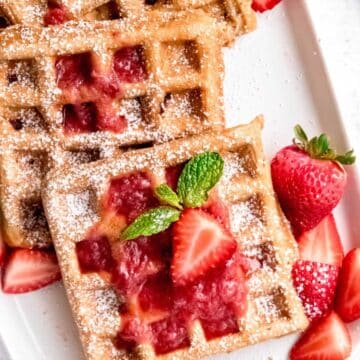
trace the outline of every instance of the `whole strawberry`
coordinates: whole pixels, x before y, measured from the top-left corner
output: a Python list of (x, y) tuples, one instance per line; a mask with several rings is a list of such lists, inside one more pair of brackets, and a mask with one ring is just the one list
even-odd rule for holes
[(313, 228), (326, 216), (330, 214), (333, 209), (338, 203), (343, 195), (347, 179), (346, 173), (342, 165), (349, 165), (355, 163), (355, 157), (353, 151), (349, 151), (343, 155), (338, 155), (334, 150), (329, 147), (329, 141), (326, 135), (322, 134), (309, 140), (307, 136), (301, 127), (298, 125), (294, 128), (296, 138), (293, 145), (285, 147), (278, 152), (271, 163), (272, 178), (274, 187), (283, 210), (290, 222), (296, 237), (302, 233)]

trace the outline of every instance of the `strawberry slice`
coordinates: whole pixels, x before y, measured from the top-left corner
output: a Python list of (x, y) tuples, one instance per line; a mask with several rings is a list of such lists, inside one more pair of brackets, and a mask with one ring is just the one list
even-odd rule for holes
[(326, 264), (304, 260), (299, 260), (293, 265), (292, 274), (294, 286), (303, 304), (306, 315), (311, 320), (317, 319), (328, 313), (331, 309), (333, 304), (339, 271), (338, 267), (334, 265)]
[(337, 229), (334, 217), (331, 213), (321, 221), (316, 227), (309, 231), (305, 232), (297, 239), (299, 248), (300, 256), (301, 259), (319, 262), (334, 265), (341, 267), (342, 262), (344, 255), (343, 249)]
[(173, 235), (173, 249), (174, 253), (171, 268), (173, 281), (177, 284), (183, 284), (192, 281), (203, 274), (208, 270), (227, 260), (236, 250), (237, 244), (232, 236), (214, 217), (199, 209), (186, 209), (179, 220), (174, 226)]
[(0, 228), (0, 266), (1, 268), (4, 264), (6, 255), (6, 247)]
[(282, 0), (253, 0), (252, 5), (253, 10), (260, 12), (263, 12), (271, 9), (277, 5)]
[(360, 248), (356, 248), (348, 253), (343, 262), (343, 266), (340, 275), (335, 304), (335, 309), (345, 322), (349, 322), (360, 318), (360, 252)]
[(60, 279), (61, 277), (60, 271), (55, 254), (49, 252), (38, 250), (20, 249), (16, 249), (11, 254), (2, 275), (2, 285), (4, 293), (14, 294), (23, 293), (39, 289)]
[(351, 340), (350, 335), (345, 325), (339, 316), (335, 312), (331, 312), (328, 316), (312, 324), (295, 344), (290, 353), (290, 360), (344, 360), (351, 354)]

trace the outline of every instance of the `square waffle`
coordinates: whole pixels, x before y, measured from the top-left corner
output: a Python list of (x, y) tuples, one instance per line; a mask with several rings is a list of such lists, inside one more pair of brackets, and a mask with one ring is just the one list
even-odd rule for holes
[[(134, 146), (149, 146), (155, 143), (199, 132), (212, 127), (222, 127), (224, 122), (222, 92), (223, 65), (217, 24), (200, 9), (182, 16), (177, 15), (171, 22), (159, 19), (135, 25), (127, 22), (87, 23), (74, 23), (46, 28), (30, 27), (9, 27), (0, 34), (0, 91), (1, 177), (2, 181), (1, 198), (5, 230), (9, 245), (24, 247), (41, 246), (50, 243), (50, 238), (40, 199), (41, 180), (49, 168), (69, 162), (76, 163), (94, 161)], [(96, 81), (114, 73), (114, 60), (120, 57), (121, 78), (120, 90), (115, 96), (107, 96), (101, 101), (86, 87), (81, 86), (73, 93), (74, 86), (59, 88), (63, 74), (56, 67), (63, 60), (75, 61), (81, 82), (97, 73)], [(126, 119), (128, 126), (121, 132), (107, 131), (100, 127), (93, 128), (104, 112), (97, 104), (104, 106), (104, 100), (116, 115)], [(86, 111), (83, 117), (91, 125), (87, 132), (64, 132), (64, 124), (71, 123), (79, 103), (81, 111)], [(135, 81), (127, 79), (127, 70), (134, 60), (124, 61), (122, 56), (130, 51), (139, 70)], [(101, 99), (102, 90), (96, 89)]]
[(239, 34), (251, 31), (255, 28), (256, 24), (255, 15), (251, 8), (251, 0), (143, 0), (63, 0), (59, 1), (37, 0), (0, 0), (0, 7), (8, 21), (14, 24), (35, 25), (43, 25), (45, 15), (52, 6), (57, 3), (60, 9), (66, 13), (65, 18), (69, 20), (110, 20), (128, 18), (135, 20), (145, 16), (151, 17), (154, 13), (171, 11), (175, 12), (197, 8), (201, 8), (216, 19), (220, 23), (226, 25), (226, 41), (231, 41)]
[[(261, 139), (262, 118), (257, 118), (252, 123), (234, 128), (177, 140), (147, 149), (131, 151), (114, 158), (68, 170), (54, 171), (49, 174), (43, 196), (45, 209), (60, 264), (67, 293), (80, 334), (86, 358), (90, 360), (130, 359), (159, 359), (163, 360), (196, 359), (212, 354), (230, 351), (306, 328), (307, 322), (302, 306), (292, 285), (291, 274), (292, 263), (297, 259), (297, 246), (273, 192), (269, 166), (264, 156)], [(209, 150), (221, 153), (225, 163), (223, 176), (215, 188), (230, 213), (230, 228), (244, 254), (262, 265), (249, 275), (247, 281), (249, 291), (247, 296), (248, 308), (244, 316), (237, 320), (239, 332), (207, 341), (200, 322), (195, 321), (189, 330), (190, 346), (159, 356), (150, 344), (141, 344), (130, 354), (116, 348), (112, 340), (119, 329), (120, 319), (119, 310), (119, 300), (109, 283), (96, 273), (84, 274), (80, 272), (74, 245), (83, 239), (90, 228), (99, 221), (101, 209), (101, 199), (109, 185), (109, 181), (115, 177), (145, 169), (155, 175), (159, 182), (164, 182), (165, 168), (183, 163), (198, 154)]]

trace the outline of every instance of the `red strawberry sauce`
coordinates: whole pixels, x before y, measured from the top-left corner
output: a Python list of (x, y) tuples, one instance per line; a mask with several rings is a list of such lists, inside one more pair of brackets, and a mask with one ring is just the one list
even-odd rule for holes
[[(173, 284), (170, 273), (170, 265), (172, 257), (172, 228), (150, 237), (142, 236), (132, 241), (124, 242), (108, 238), (104, 235), (96, 233), (99, 225), (95, 225), (86, 239), (77, 244), (77, 252), (80, 268), (84, 273), (90, 270), (100, 272), (107, 271), (111, 282), (122, 304), (119, 309), (122, 319), (121, 326), (113, 343), (119, 348), (130, 350), (139, 343), (152, 343), (157, 354), (164, 354), (190, 345), (189, 330), (195, 320), (201, 321), (207, 340), (240, 331), (236, 320), (246, 311), (246, 291), (245, 274), (248, 269), (247, 260), (237, 251), (226, 262), (211, 270), (193, 282), (181, 286)], [(120, 217), (124, 217), (128, 223), (145, 210), (158, 205), (157, 201), (153, 194), (153, 186), (151, 176), (146, 172), (135, 172), (111, 180), (108, 191), (104, 198), (104, 212), (115, 212)], [(215, 206), (213, 200), (205, 210), (211, 212), (213, 208), (220, 222), (227, 222), (223, 206)], [(111, 257), (108, 251), (111, 246)], [(106, 238), (107, 245), (103, 243)]]
[(122, 133), (127, 126), (127, 120), (124, 116), (118, 115), (116, 110), (113, 106), (114, 100), (122, 96), (122, 84), (139, 82), (147, 79), (147, 73), (145, 64), (143, 60), (141, 46), (121, 48), (114, 54), (112, 66), (108, 70), (103, 69), (98, 57), (89, 52), (71, 55), (59, 56), (56, 61), (55, 68), (58, 87), (62, 90), (62, 95), (66, 104), (63, 109), (63, 125), (65, 134), (85, 133), (108, 130), (117, 133)]
[(48, 7), (47, 11), (44, 16), (44, 24), (45, 26), (62, 24), (70, 20), (66, 9), (64, 5), (60, 4), (55, 0), (49, 0), (48, 3)]

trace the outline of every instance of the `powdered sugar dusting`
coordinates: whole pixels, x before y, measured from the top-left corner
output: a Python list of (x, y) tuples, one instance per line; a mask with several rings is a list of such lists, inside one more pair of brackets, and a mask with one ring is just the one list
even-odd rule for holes
[[(287, 333), (305, 325), (306, 321), (301, 315), (302, 310), (289, 280), (289, 268), (283, 263), (281, 252), (285, 245), (291, 252), (293, 239), (288, 237), (289, 244), (277, 244), (277, 240), (269, 229), (269, 224), (276, 224), (278, 237), (289, 236), (280, 225), (282, 221), (272, 221), (279, 216), (277, 212), (267, 212), (267, 206), (277, 206), (274, 198), (268, 203), (268, 196), (274, 196), (266, 190), (264, 199), (262, 189), (268, 189), (261, 174), (261, 169), (254, 168), (256, 177), (247, 172), (243, 174), (241, 169), (233, 176), (231, 181), (219, 183), (215, 191), (221, 191), (221, 199), (229, 206), (231, 228), (245, 254), (260, 264), (248, 274), (249, 300), (256, 312), (241, 326), (251, 331), (250, 342), (258, 342), (279, 322), (285, 323), (278, 335)], [(166, 166), (182, 163), (191, 157), (208, 149), (224, 153), (225, 167), (238, 168), (239, 159), (227, 155), (229, 150), (236, 153), (237, 145), (245, 138), (249, 141), (246, 132), (255, 127), (255, 123), (244, 128), (229, 130), (229, 134), (206, 135), (141, 150), (128, 152), (114, 159), (81, 166), (59, 178), (55, 176), (49, 184), (46, 192), (50, 198), (47, 203), (48, 213), (53, 214), (52, 208), (62, 207), (60, 199), (65, 198), (72, 194), (80, 194), (77, 184), (80, 178), (84, 188), (91, 186), (96, 194), (96, 199), (100, 199), (107, 190), (110, 178), (129, 172), (144, 169), (150, 169), (156, 174), (163, 173)], [(56, 217), (50, 221), (59, 235), (56, 239), (57, 246), (64, 248), (60, 234), (69, 234), (69, 226), (62, 228), (65, 219)], [(241, 333), (233, 336), (227, 336), (216, 340), (218, 351), (225, 351), (231, 346), (237, 346), (236, 339), (241, 338)], [(77, 219), (82, 219), (82, 213), (79, 209), (89, 203), (88, 198), (80, 200), (71, 199), (67, 206), (76, 207)], [(82, 238), (79, 234), (88, 231), (71, 216), (69, 221), (69, 210), (67, 210), (66, 221), (76, 224), (74, 238)], [(229, 196), (237, 185), (245, 181), (250, 185), (241, 188), (243, 193), (236, 194), (236, 199)], [(208, 343), (202, 341), (195, 346), (198, 351), (207, 351)], [(57, 206), (52, 202), (51, 198), (58, 198)], [(293, 311), (301, 318), (292, 318)], [(180, 352), (185, 359), (188, 352)], [(255, 159), (254, 164), (259, 164), (261, 159)], [(246, 156), (241, 151), (239, 157)], [(192, 351), (192, 347), (184, 351)]]

